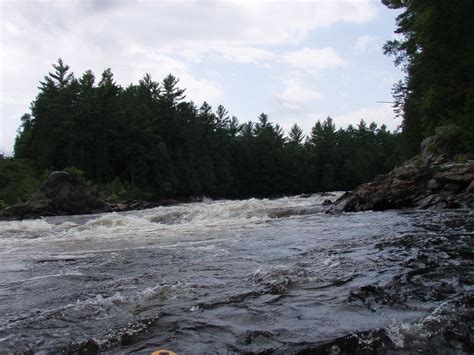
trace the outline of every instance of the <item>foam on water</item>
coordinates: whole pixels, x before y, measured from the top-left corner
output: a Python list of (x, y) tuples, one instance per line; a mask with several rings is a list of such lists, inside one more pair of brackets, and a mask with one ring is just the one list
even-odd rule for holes
[[(308, 213), (316, 213), (325, 199), (336, 199), (341, 193), (334, 193), (329, 196), (315, 195), (304, 198), (297, 196), (274, 199), (256, 199), (229, 201), (230, 200), (213, 201), (208, 199), (203, 202), (156, 208), (147, 210), (121, 213), (111, 213), (88, 216), (86, 220), (81, 216), (59, 217), (20, 221), (0, 222), (0, 255), (14, 252), (41, 255), (45, 253), (49, 254), (59, 249), (64, 253), (68, 248), (71, 253), (99, 250), (110, 249), (110, 241), (116, 241), (114, 245), (117, 249), (143, 246), (187, 236), (198, 238), (210, 231), (228, 230), (229, 228), (248, 229), (265, 223), (280, 216), (290, 217)], [(275, 215), (275, 211), (281, 213)]]
[(11, 221), (4, 221), (0, 222), (0, 235), (5, 237), (9, 234), (27, 232), (34, 232), (38, 233), (51, 231), (54, 227), (53, 225), (48, 223), (45, 219), (37, 219), (35, 220)]

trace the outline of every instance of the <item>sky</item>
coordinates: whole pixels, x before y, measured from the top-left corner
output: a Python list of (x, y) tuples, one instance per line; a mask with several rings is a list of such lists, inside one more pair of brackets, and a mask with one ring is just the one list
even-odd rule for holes
[(186, 88), (187, 99), (199, 105), (205, 100), (215, 108), (221, 104), (241, 122), (256, 121), (260, 113), (265, 112), (271, 121), (279, 124), (287, 131), (296, 122), (307, 134), (316, 121), (331, 116), (339, 128), (357, 124), (362, 119), (386, 125), (392, 131), (398, 128), (400, 121), (394, 114), (390, 104), (382, 104), (375, 101), (391, 101), (391, 87), (403, 76), (399, 68), (394, 67), (392, 58), (383, 55), (382, 48), (384, 42), (394, 37), (396, 11), (385, 8), (378, 0), (248, 1), (189, 0), (165, 1), (139, 0), (0, 0), (0, 153), (11, 155), (21, 115), (29, 112), (30, 104), (38, 93), (39, 81), (52, 70), (51, 65), (61, 57), (78, 78), (89, 68), (98, 76), (110, 67), (117, 83), (123, 86), (138, 82), (147, 72), (159, 82), (170, 72), (180, 79), (180, 87)]

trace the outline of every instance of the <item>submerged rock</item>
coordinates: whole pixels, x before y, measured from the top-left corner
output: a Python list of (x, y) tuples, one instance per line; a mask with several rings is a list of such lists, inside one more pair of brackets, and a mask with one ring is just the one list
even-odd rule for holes
[(329, 199), (327, 199), (323, 201), (322, 206), (328, 206), (332, 205), (333, 202)]
[(39, 190), (32, 195), (28, 201), (16, 204), (8, 207), (0, 213), (0, 219), (20, 219), (37, 218), (41, 216), (68, 215), (93, 213), (98, 211), (102, 211), (107, 208), (106, 203), (99, 198), (97, 193), (93, 191), (86, 185), (76, 180), (69, 173), (62, 171), (56, 171), (51, 173), (44, 183), (40, 186)]
[(469, 161), (462, 163), (447, 162), (444, 158), (437, 160), (430, 155), (430, 159), (421, 164), (415, 159), (409, 161), (403, 165), (394, 169), (388, 174), (377, 176), (373, 182), (362, 184), (354, 190), (345, 194), (338, 199), (331, 211), (350, 211), (381, 210), (403, 208), (447, 208), (474, 207), (474, 190), (473, 186), (474, 174), (474, 161)]

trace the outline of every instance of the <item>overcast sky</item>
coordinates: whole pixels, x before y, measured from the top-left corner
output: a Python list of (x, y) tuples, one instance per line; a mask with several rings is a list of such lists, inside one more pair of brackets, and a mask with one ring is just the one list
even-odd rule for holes
[(189, 1), (109, 0), (14, 1), (0, 0), (1, 39), (0, 56), (0, 152), (10, 155), (21, 115), (28, 112), (30, 103), (36, 97), (38, 83), (51, 69), (51, 64), (61, 57), (78, 77), (89, 68), (98, 76), (107, 68), (111, 68), (117, 82), (124, 86), (136, 82), (148, 72), (159, 82), (170, 72), (180, 78), (181, 87), (187, 88), (187, 98), (200, 105), (204, 99), (215, 108), (221, 103), (242, 122), (256, 119), (262, 111), (287, 130), (294, 123), (298, 123), (307, 133), (317, 120), (330, 115), (338, 126), (346, 127), (349, 123), (356, 124), (362, 118), (396, 129), (400, 122), (394, 116), (390, 105), (376, 103), (377, 100), (391, 101), (391, 87), (401, 76), (400, 70), (393, 66), (392, 59), (383, 55), (381, 47), (386, 40), (393, 38), (395, 12), (384, 7), (378, 0), (262, 1)]

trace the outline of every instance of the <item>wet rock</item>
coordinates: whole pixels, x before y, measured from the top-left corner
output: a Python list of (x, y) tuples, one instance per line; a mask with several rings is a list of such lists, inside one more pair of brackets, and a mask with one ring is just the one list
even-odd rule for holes
[(84, 214), (91, 213), (105, 209), (107, 206), (90, 187), (74, 179), (69, 173), (61, 171), (56, 171), (51, 173), (44, 183), (40, 186), (39, 190), (32, 195), (28, 201), (10, 206), (1, 212), (0, 219), (20, 219), (37, 218), (41, 216)]
[(474, 207), (474, 157), (471, 153), (466, 162), (459, 162), (455, 159), (453, 146), (441, 135), (426, 138), (421, 144), (419, 155), (409, 160), (400, 166), (395, 168), (391, 172), (376, 177), (373, 182), (361, 185), (354, 190), (340, 197), (327, 212), (378, 210), (406, 208), (451, 208)]
[(330, 212), (347, 211), (382, 210), (404, 208), (447, 208), (474, 207), (474, 161), (470, 160), (465, 163), (458, 163), (446, 162), (444, 158), (435, 159), (431, 155), (429, 161), (445, 161), (440, 164), (429, 163), (419, 164), (410, 161), (401, 166), (397, 167), (387, 174), (379, 176), (372, 182), (361, 185), (351, 192), (345, 194), (336, 201)]
[(328, 192), (320, 192), (319, 195), (323, 197), (326, 197), (335, 196), (334, 193)]
[(73, 353), (85, 355), (92, 354), (90, 355), (99, 353), (100, 349), (99, 345), (95, 340), (91, 339), (87, 341), (87, 342), (76, 345), (66, 349), (62, 349), (64, 353), (68, 353), (71, 354)]
[(322, 204), (323, 206), (327, 206), (332, 205), (332, 201), (328, 199), (326, 199)]
[(436, 196), (432, 195), (429, 195), (418, 201), (417, 202), (418, 205), (422, 208), (427, 208), (435, 203), (436, 203)]
[(190, 197), (185, 197), (177, 199), (163, 198), (158, 199), (154, 201), (124, 201), (116, 203), (107, 203), (107, 205), (102, 212), (121, 212), (135, 210), (140, 210), (147, 209), (164, 206), (172, 206), (184, 203), (202, 202), (205, 198), (202, 196), (192, 196)]

